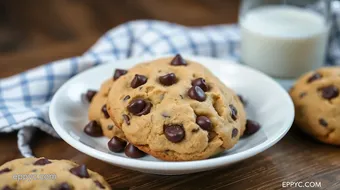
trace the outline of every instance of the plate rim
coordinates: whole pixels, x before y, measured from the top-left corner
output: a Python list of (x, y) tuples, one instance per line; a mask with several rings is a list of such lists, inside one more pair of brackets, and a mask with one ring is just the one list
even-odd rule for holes
[[(61, 138), (69, 145), (81, 152), (95, 158), (115, 165), (127, 168), (133, 168), (139, 170), (169, 171), (188, 170), (198, 170), (202, 171), (210, 168), (214, 168), (234, 163), (254, 156), (266, 150), (271, 147), (283, 138), (292, 126), (295, 114), (293, 102), (287, 92), (274, 80), (265, 74), (250, 67), (240, 64), (235, 61), (228, 59), (222, 59), (204, 56), (188, 55), (182, 54), (186, 59), (197, 60), (195, 59), (206, 60), (211, 60), (213, 64), (217, 64), (213, 62), (226, 62), (222, 64), (231, 64), (236, 67), (242, 67), (242, 69), (246, 69), (261, 75), (269, 82), (276, 86), (282, 92), (288, 101), (289, 107), (291, 108), (291, 112), (287, 114), (287, 121), (283, 124), (289, 126), (281, 130), (276, 138), (269, 139), (245, 151), (230, 155), (208, 159), (191, 161), (179, 161), (175, 162), (163, 161), (154, 161), (142, 160), (118, 156), (105, 152), (100, 151), (86, 145), (75, 139), (62, 127), (58, 125), (56, 110), (55, 108), (57, 100), (63, 95), (62, 92), (75, 80), (82, 75), (95, 69), (99, 69), (101, 67), (105, 67), (106, 63), (88, 69), (70, 78), (57, 90), (52, 99), (49, 109), (49, 115), (52, 126)], [(145, 60), (152, 60), (157, 58), (171, 56), (169, 55), (159, 55), (155, 56), (132, 57), (127, 59), (113, 60), (115, 63), (120, 62), (135, 61), (139, 63)]]

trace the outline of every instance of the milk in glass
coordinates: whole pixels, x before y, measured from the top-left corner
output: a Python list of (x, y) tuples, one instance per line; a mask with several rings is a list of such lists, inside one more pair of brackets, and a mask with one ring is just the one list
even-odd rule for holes
[(320, 67), (324, 61), (329, 29), (325, 20), (319, 13), (307, 9), (286, 5), (272, 5), (256, 8), (251, 10), (241, 17), (240, 23), (242, 43), (241, 44), (241, 56), (244, 63), (275, 77), (280, 77), (289, 78), (296, 77), (310, 70)]

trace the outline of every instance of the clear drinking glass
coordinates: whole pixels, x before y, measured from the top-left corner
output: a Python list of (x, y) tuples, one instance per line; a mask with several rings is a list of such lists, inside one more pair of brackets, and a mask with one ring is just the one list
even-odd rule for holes
[(241, 6), (239, 21), (241, 32), (241, 56), (242, 62), (274, 77), (291, 79), (295, 78), (308, 71), (318, 68), (324, 64), (330, 26), (330, 0), (243, 0)]

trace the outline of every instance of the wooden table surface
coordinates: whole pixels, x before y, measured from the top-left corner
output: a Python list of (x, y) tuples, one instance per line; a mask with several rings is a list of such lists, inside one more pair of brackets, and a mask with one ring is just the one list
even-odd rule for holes
[[(169, 0), (159, 1), (155, 0), (99, 1), (86, 0), (82, 1), (72, 0), (33, 0), (28, 4), (23, 0), (16, 4), (9, 0), (2, 0), (0, 4), (0, 10), (6, 10), (6, 19), (0, 20), (0, 77), (5, 77), (51, 61), (80, 54), (90, 47), (101, 34), (116, 25), (132, 19), (147, 18), (166, 20), (187, 25), (203, 25), (236, 22), (239, 1), (205, 0)], [(217, 170), (181, 176), (163, 176), (146, 174), (116, 167), (90, 157), (76, 150), (62, 140), (51, 137), (42, 132), (37, 133), (32, 144), (33, 151), (37, 157), (43, 156), (52, 159), (68, 159), (85, 164), (91, 169), (102, 174), (114, 189), (257, 189), (282, 189), (282, 182), (321, 182), (322, 189), (340, 189), (340, 152), (338, 147), (321, 144), (303, 134), (293, 127), (282, 140), (269, 149), (251, 158), (228, 167)], [(0, 134), (0, 164), (13, 159), (22, 157), (17, 148), (16, 133)]]

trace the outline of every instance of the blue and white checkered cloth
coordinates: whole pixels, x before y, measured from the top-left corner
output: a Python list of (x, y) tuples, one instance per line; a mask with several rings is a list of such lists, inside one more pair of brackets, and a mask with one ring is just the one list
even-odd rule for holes
[[(81, 56), (54, 62), (39, 67), (14, 76), (0, 80), (0, 132), (7, 133), (18, 130), (18, 146), (23, 156), (28, 157), (33, 155), (29, 145), (35, 131), (39, 129), (57, 138), (58, 136), (51, 125), (48, 115), (48, 109), (51, 98), (58, 88), (71, 77), (91, 67), (111, 61), (136, 56), (163, 54), (173, 54), (178, 53), (193, 54), (238, 60), (239, 54), (239, 31), (237, 25), (222, 25), (203, 27), (186, 27), (170, 23), (157, 21), (142, 20), (130, 22), (119, 26), (106, 33), (94, 46)], [(336, 46), (331, 53), (331, 60), (335, 61), (340, 65), (340, 53), (339, 49), (335, 50)], [(339, 29), (337, 33), (339, 38)]]

